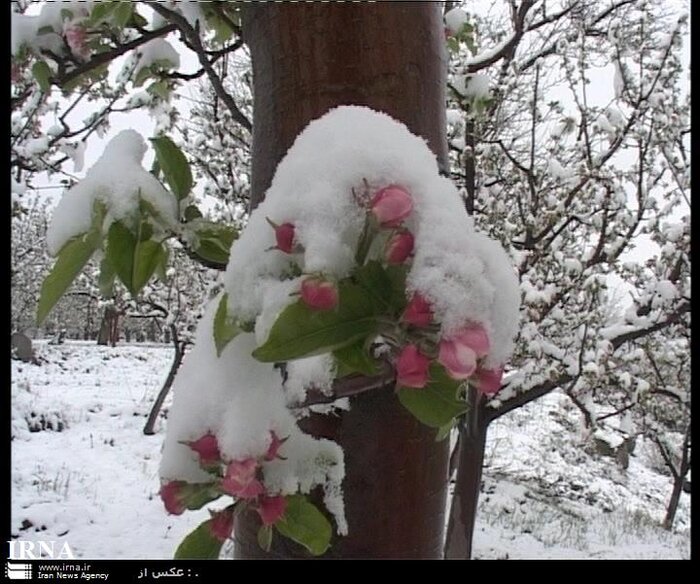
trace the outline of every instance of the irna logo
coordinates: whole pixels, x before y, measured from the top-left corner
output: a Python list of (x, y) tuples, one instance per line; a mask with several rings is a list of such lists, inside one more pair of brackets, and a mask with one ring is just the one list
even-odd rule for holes
[(42, 541), (35, 541), (15, 540), (7, 542), (9, 546), (9, 559), (16, 560), (41, 559), (75, 559), (68, 542)]

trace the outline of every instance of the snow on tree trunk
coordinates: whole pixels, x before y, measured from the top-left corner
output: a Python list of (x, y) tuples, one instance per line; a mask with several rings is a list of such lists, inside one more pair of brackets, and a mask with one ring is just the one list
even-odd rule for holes
[[(438, 3), (420, 2), (409, 6), (392, 4), (246, 4), (244, 10), (244, 34), (251, 50), (255, 83), (252, 196), (252, 208), (262, 200), (278, 163), (301, 130), (311, 121), (337, 105), (348, 104), (365, 105), (384, 112), (405, 123), (411, 131), (423, 137), (438, 158), (441, 168), (446, 168), (447, 151), (445, 132), (445, 62), (442, 17)], [(351, 398), (351, 410), (334, 417), (314, 415), (303, 422), (303, 430), (338, 441), (345, 452), (344, 496), (349, 535), (338, 539), (327, 554), (335, 557), (440, 558), (442, 554), (447, 488), (448, 441), (435, 442), (435, 432), (412, 417), (392, 394), (393, 384), (383, 389)], [(256, 537), (259, 520), (254, 512), (237, 518), (235, 555), (239, 558), (300, 556), (302, 550), (283, 538), (275, 538), (269, 555), (260, 549)]]

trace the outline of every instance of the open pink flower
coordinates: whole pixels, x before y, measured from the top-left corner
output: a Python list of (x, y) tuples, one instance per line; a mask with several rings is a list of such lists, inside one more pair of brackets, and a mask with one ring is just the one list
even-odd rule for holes
[(475, 373), (472, 380), (479, 393), (481, 393), (489, 396), (494, 395), (500, 390), (504, 369), (505, 367), (501, 366), (494, 369), (479, 368)]
[(226, 474), (222, 481), (221, 486), (224, 491), (232, 495), (245, 499), (251, 499), (256, 497), (264, 492), (264, 488), (262, 484), (256, 477), (258, 466), (258, 461), (252, 458), (241, 460), (234, 460), (228, 464)]
[(184, 501), (184, 496), (183, 489), (187, 488), (187, 483), (183, 481), (170, 481), (161, 486), (159, 494), (163, 502), (168, 513), (175, 515), (179, 515), (183, 513), (186, 507)]
[(418, 292), (414, 293), (405, 310), (402, 316), (403, 322), (418, 327), (426, 327), (432, 322), (433, 314), (430, 303)]
[(413, 201), (411, 195), (402, 188), (396, 185), (392, 185), (382, 189), (375, 194), (370, 204), (370, 210), (382, 228), (383, 227), (397, 227), (405, 219), (410, 215), (413, 209)]
[(453, 335), (440, 341), (438, 360), (445, 368), (452, 379), (463, 380), (468, 378), (476, 371), (476, 360), (488, 354), (490, 347), (488, 336), (483, 326), (479, 324), (463, 328)]
[(275, 523), (283, 516), (286, 509), (287, 502), (284, 496), (281, 496), (265, 496), (261, 497), (258, 508), (256, 509), (259, 514), (264, 525), (271, 525)]
[(279, 450), (282, 445), (288, 438), (280, 439), (274, 431), (271, 431), (271, 441), (266, 453), (265, 452), (264, 459), (266, 461), (271, 461), (281, 457), (279, 455)]
[(234, 522), (234, 510), (232, 508), (217, 512), (212, 513), (209, 525), (209, 529), (212, 535), (219, 541), (223, 542), (230, 538), (233, 530)]
[(196, 441), (188, 442), (187, 445), (199, 455), (200, 465), (211, 465), (220, 462), (221, 457), (216, 437), (211, 433), (207, 433)]
[(395, 265), (402, 264), (412, 254), (414, 247), (414, 236), (409, 230), (401, 230), (391, 236), (387, 242), (385, 249), (385, 259), (387, 263)]
[(308, 307), (314, 310), (329, 310), (335, 307), (338, 302), (338, 292), (334, 283), (319, 277), (309, 277), (302, 282), (301, 289), (301, 298)]
[(422, 388), (427, 384), (428, 378), (428, 371), (430, 362), (429, 358), (421, 353), (416, 345), (411, 344), (404, 347), (398, 357), (396, 362), (397, 384), (402, 387), (417, 388)]

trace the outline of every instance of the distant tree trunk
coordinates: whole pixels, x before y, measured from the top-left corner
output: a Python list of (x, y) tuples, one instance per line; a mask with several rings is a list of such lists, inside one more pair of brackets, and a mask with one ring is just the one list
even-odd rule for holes
[(684, 479), (674, 477), (674, 483), (672, 493), (667, 508), (666, 514), (663, 523), (663, 528), (670, 531), (672, 529), (683, 485)]
[(97, 339), (97, 345), (107, 345), (109, 344), (114, 347), (118, 339), (118, 321), (119, 315), (117, 309), (112, 305), (107, 305), (104, 310)]
[(676, 467), (671, 455), (661, 440), (657, 438), (655, 441), (663, 457), (666, 464), (671, 471), (674, 479), (674, 483), (672, 493), (667, 507), (667, 511), (663, 523), (664, 529), (671, 531), (672, 529), (680, 498), (687, 475), (690, 470), (690, 425), (688, 425), (683, 441), (681, 459)]
[(171, 323), (170, 329), (175, 351), (172, 363), (166, 379), (152, 407), (143, 430), (144, 435), (151, 435), (155, 434), (155, 424), (164, 402), (170, 390), (175, 379), (176, 374), (182, 362), (185, 352), (186, 342), (180, 342), (177, 331), (176, 326)]
[[(406, 124), (412, 132), (423, 137), (436, 155), (443, 172), (447, 172), (447, 147), (445, 129), (445, 81), (446, 65), (441, 4), (432, 2), (380, 3), (245, 3), (243, 9), (244, 35), (251, 51), (254, 79), (254, 110), (252, 184), (252, 208), (262, 200), (276, 167), (301, 130), (311, 121), (334, 107), (345, 104), (363, 105), (385, 112)], [(435, 442), (435, 430), (424, 426), (403, 409), (390, 386), (351, 398), (351, 409), (336, 416), (313, 415), (299, 424), (309, 433), (335, 440), (344, 448), (346, 476), (343, 486), (350, 535), (337, 539), (325, 557), (360, 558), (442, 558), (447, 483), (448, 442)], [(238, 558), (306, 556), (301, 549), (282, 537), (275, 537), (269, 555), (259, 548), (256, 538), (258, 519), (256, 513), (242, 513), (237, 520), (235, 554)]]

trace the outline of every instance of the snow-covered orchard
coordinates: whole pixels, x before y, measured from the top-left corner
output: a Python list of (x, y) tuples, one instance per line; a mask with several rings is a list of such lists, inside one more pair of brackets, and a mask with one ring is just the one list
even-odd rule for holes
[[(422, 4), (410, 13), (400, 6), (242, 6), (226, 2), (13, 2), (12, 53), (13, 332), (54, 339), (27, 356), (27, 338), (14, 334), (13, 389), (13, 537), (26, 538), (44, 529), (75, 534), (83, 557), (111, 557), (91, 544), (90, 526), (114, 545), (112, 557), (128, 557), (134, 550), (110, 532), (147, 507), (144, 523), (165, 536), (140, 556), (200, 557), (325, 554), (449, 557), (687, 557), (690, 468), (690, 218), (687, 17), (682, 4), (643, 0), (601, 6), (573, 0), (556, 4), (525, 0), (516, 5)], [(305, 50), (322, 52), (302, 64), (286, 49), (276, 56), (265, 48), (295, 38), (303, 47), (309, 34), (292, 26), (301, 13), (331, 31), (353, 9), (353, 21), (405, 23), (360, 44), (368, 62), (399, 62), (397, 76), (436, 70), (446, 55), (445, 109), (427, 92), (416, 97), (375, 84), (373, 68), (347, 66), (368, 84), (362, 94), (351, 84), (341, 91), (329, 64), (348, 59), (346, 29)], [(374, 400), (407, 448), (404, 458), (366, 448), (344, 423)], [(46, 441), (66, 467), (43, 508), (35, 499), (26, 458)], [(124, 480), (108, 486), (81, 470), (77, 493), (68, 491), (87, 434), (98, 477), (102, 453), (126, 470)], [(56, 511), (104, 488), (120, 500), (116, 512), (70, 520)], [(123, 424), (103, 445), (92, 440), (106, 408)], [(423, 36), (433, 52), (393, 53), (391, 45)], [(310, 75), (324, 97), (334, 87), (334, 108), (308, 97)], [(371, 421), (366, 441), (381, 440), (389, 429)], [(379, 531), (360, 516), (358, 504), (375, 510)], [(364, 530), (390, 545), (359, 544)], [(425, 489), (425, 505), (410, 498), (410, 488)], [(427, 521), (422, 541), (407, 526)], [(363, 495), (363, 480), (386, 485)], [(268, 63), (293, 68), (281, 76)], [(674, 535), (660, 544), (659, 527)], [(105, 383), (111, 395), (94, 393)]]

